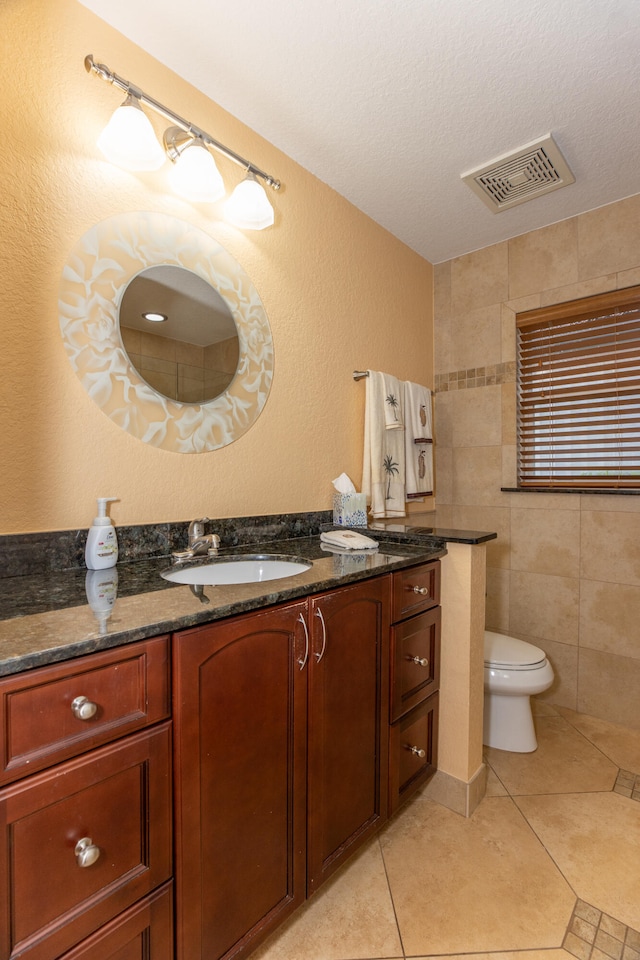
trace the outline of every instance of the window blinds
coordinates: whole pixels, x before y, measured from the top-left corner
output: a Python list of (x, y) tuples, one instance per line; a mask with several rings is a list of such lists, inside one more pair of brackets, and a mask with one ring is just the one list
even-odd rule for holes
[(518, 467), (520, 487), (591, 488), (640, 488), (640, 285), (632, 288), (519, 314), (516, 318), (518, 350)]

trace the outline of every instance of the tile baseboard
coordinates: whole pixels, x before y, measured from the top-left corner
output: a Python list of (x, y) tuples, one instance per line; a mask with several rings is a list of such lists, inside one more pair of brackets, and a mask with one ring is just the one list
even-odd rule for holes
[(463, 781), (441, 770), (437, 770), (423, 791), (422, 795), (465, 817), (470, 817), (485, 795), (486, 791), (488, 770), (487, 765), (483, 762), (469, 782)]

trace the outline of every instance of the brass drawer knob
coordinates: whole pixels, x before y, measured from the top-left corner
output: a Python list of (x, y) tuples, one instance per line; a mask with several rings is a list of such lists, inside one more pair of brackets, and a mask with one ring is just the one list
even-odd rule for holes
[(429, 660), (426, 658), (422, 658), (416, 655), (415, 656), (407, 655), (406, 659), (411, 662), (422, 667), (429, 667)]
[(429, 589), (426, 587), (420, 587), (416, 585), (413, 588), (413, 592), (422, 596), (429, 596)]
[(426, 756), (425, 750), (418, 747), (419, 746), (413, 745), (405, 744), (405, 749), (409, 750), (409, 752), (422, 759)]
[(97, 711), (97, 704), (91, 701), (85, 696), (78, 696), (71, 702), (71, 708), (74, 715), (77, 719), (85, 721), (94, 717)]
[(85, 837), (77, 842), (74, 852), (76, 857), (77, 863), (79, 867), (84, 868), (88, 867), (95, 863), (100, 856), (100, 848), (92, 842), (92, 838)]

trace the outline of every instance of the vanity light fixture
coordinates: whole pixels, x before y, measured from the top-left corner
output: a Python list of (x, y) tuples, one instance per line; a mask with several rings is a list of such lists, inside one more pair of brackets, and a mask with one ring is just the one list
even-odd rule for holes
[(260, 230), (272, 225), (274, 221), (274, 211), (266, 196), (265, 192), (250, 169), (245, 179), (238, 184), (229, 199), (225, 204), (225, 215), (227, 220), (239, 228)]
[(201, 139), (185, 133), (176, 125), (165, 130), (163, 139), (166, 153), (173, 162), (173, 166), (169, 174), (170, 183), (177, 194), (191, 201), (198, 202), (214, 202), (222, 197), (225, 192), (224, 182), (213, 157)]
[(160, 169), (165, 160), (165, 156), (157, 139), (151, 123), (134, 95), (128, 94), (123, 104), (117, 108), (98, 139), (98, 147), (110, 162), (134, 171), (148, 171)]
[[(95, 62), (92, 55), (86, 55), (84, 63), (87, 71), (120, 88), (127, 94), (124, 104), (117, 109), (98, 141), (99, 147), (110, 161), (131, 170), (158, 170), (167, 155), (174, 165), (169, 178), (174, 190), (182, 196), (194, 202), (216, 202), (224, 193), (224, 185), (211, 151), (215, 150), (245, 169), (246, 177), (235, 189), (225, 207), (226, 218), (240, 228), (260, 230), (274, 224), (274, 212), (260, 180), (276, 191), (282, 187), (280, 182), (156, 100), (110, 70), (107, 66)], [(164, 152), (156, 137), (152, 126), (141, 105), (149, 107), (173, 124), (165, 132), (163, 139)], [(150, 145), (149, 137), (155, 146)]]
[(168, 316), (160, 313), (154, 312), (145, 312), (141, 314), (142, 318), (150, 322), (156, 323), (165, 322), (168, 320)]

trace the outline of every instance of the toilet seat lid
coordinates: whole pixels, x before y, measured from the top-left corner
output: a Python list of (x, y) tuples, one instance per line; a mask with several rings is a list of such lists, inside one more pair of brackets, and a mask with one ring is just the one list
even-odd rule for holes
[(486, 666), (519, 667), (532, 666), (545, 660), (546, 656), (543, 650), (529, 643), (510, 636), (504, 635), (489, 631), (485, 631), (484, 648), (484, 662)]

